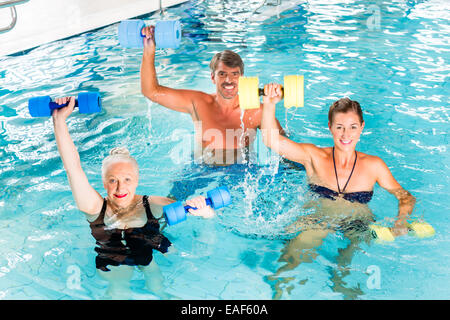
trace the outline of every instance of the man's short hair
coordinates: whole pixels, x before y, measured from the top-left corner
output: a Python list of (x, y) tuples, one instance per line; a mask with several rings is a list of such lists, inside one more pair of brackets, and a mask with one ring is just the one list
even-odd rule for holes
[(244, 73), (244, 64), (240, 56), (236, 53), (230, 50), (225, 50), (223, 51), (215, 54), (210, 63), (210, 68), (212, 73), (214, 73), (220, 61), (221, 62), (222, 62), (227, 66), (231, 68), (238, 67), (240, 68), (241, 75), (245, 74)]

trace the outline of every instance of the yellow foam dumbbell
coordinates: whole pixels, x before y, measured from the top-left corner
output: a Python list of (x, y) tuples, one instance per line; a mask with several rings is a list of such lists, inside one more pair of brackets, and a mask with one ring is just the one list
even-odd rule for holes
[(387, 242), (391, 242), (395, 240), (395, 238), (391, 231), (388, 227), (384, 227), (377, 225), (370, 225), (369, 228), (371, 229), (373, 237), (377, 239), (378, 240), (386, 241)]
[[(239, 101), (241, 109), (255, 109), (260, 108), (260, 96), (264, 95), (264, 89), (259, 88), (259, 81), (257, 77), (239, 77)], [(284, 77), (283, 96), (284, 94), (284, 105), (286, 108), (293, 107), (304, 107), (304, 80), (303, 76), (297, 75), (289, 75)]]
[(420, 238), (424, 238), (434, 236), (435, 232), (434, 228), (429, 224), (425, 222), (414, 222), (407, 226), (411, 229), (410, 230), (414, 231), (415, 236), (419, 237)]
[[(421, 238), (432, 237), (435, 233), (434, 228), (429, 224), (425, 222), (414, 222), (407, 225), (409, 231), (413, 233), (416, 237)], [(388, 242), (394, 241), (395, 237), (392, 233), (390, 228), (372, 224), (368, 227), (372, 230), (372, 234), (376, 239)]]

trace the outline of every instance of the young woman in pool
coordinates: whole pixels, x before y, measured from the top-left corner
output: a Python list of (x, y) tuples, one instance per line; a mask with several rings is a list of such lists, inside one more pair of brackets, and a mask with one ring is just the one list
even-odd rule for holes
[[(78, 209), (85, 213), (97, 245), (95, 250), (98, 254), (96, 258), (96, 266), (100, 276), (110, 282), (109, 295), (116, 298), (126, 298), (130, 296), (129, 285), (135, 265), (144, 273), (148, 289), (163, 298), (169, 297), (163, 292), (162, 278), (157, 265), (152, 259), (153, 248), (165, 254), (171, 246), (171, 242), (160, 232), (159, 219), (162, 215), (162, 207), (175, 201), (174, 200), (159, 196), (142, 196), (135, 193), (138, 185), (139, 175), (138, 165), (125, 148), (114, 148), (102, 162), (102, 179), (107, 195), (104, 199), (90, 184), (81, 166), (80, 158), (76, 148), (70, 136), (66, 120), (73, 110), (75, 103), (75, 97), (56, 98), (56, 103), (61, 105), (69, 102), (67, 107), (54, 110), (52, 114), (56, 143), (67, 174), (70, 186)], [(209, 218), (214, 215), (214, 210), (206, 205), (205, 197), (200, 196), (186, 201), (188, 205), (199, 209), (188, 211), (193, 215)]]
[[(302, 164), (305, 168), (309, 183), (310, 190), (319, 196), (317, 201), (311, 201), (308, 206), (315, 209), (313, 214), (300, 217), (296, 222), (287, 229), (291, 232), (303, 231), (288, 243), (280, 260), (288, 263), (276, 272), (276, 276), (285, 270), (293, 269), (302, 262), (310, 262), (314, 254), (314, 248), (320, 245), (325, 237), (330, 233), (340, 229), (351, 241), (349, 247), (341, 252), (340, 259), (346, 263), (351, 261), (352, 252), (357, 248), (358, 239), (356, 229), (365, 229), (374, 220), (373, 215), (367, 205), (373, 194), (373, 188), (376, 182), (398, 199), (398, 216), (391, 230), (394, 237), (408, 233), (406, 222), (414, 207), (415, 198), (396, 181), (387, 166), (379, 157), (366, 154), (356, 151), (356, 145), (364, 128), (364, 122), (361, 108), (358, 102), (345, 98), (338, 100), (331, 105), (328, 116), (329, 121), (328, 126), (333, 138), (334, 146), (322, 148), (312, 144), (295, 142), (286, 137), (279, 134), (275, 125), (275, 106), (282, 98), (282, 90), (280, 84), (269, 84), (264, 87), (263, 112), (261, 126), (264, 144), (285, 158)], [(281, 294), (279, 289), (276, 296)]]

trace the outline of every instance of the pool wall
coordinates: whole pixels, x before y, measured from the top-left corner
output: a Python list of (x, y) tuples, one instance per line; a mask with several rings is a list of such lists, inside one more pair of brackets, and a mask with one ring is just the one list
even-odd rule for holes
[[(0, 57), (30, 49), (45, 43), (65, 38), (127, 19), (142, 15), (185, 2), (188, 0), (72, 0), (31, 0), (26, 2), (20, 2), (15, 6), (17, 21), (13, 29), (0, 34)], [(1, 7), (4, 1), (0, 1), (0, 28), (7, 27), (12, 20), (10, 7)]]

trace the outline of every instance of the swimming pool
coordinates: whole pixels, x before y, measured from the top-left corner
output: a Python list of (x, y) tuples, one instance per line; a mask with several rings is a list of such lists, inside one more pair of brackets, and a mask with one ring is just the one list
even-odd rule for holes
[[(190, 219), (163, 231), (179, 250), (170, 256), (155, 255), (169, 293), (182, 299), (273, 299), (275, 282), (269, 279), (286, 263), (279, 260), (287, 238), (282, 229), (297, 216), (308, 213), (302, 207), (307, 198), (305, 171), (287, 162), (270, 168), (241, 165), (212, 169), (195, 164), (188, 153), (180, 156), (180, 147), (193, 141), (194, 130), (190, 116), (171, 111), (146, 100), (140, 92), (139, 72), (141, 51), (121, 48), (117, 45), (117, 24), (97, 30), (41, 46), (24, 54), (0, 58), (0, 183), (2, 190), (0, 197), (0, 299), (102, 299), (107, 285), (96, 273), (94, 244), (88, 224), (76, 207), (55, 145), (51, 120), (33, 119), (28, 115), (27, 102), (32, 96), (47, 95), (54, 97), (91, 90), (101, 92), (103, 108), (101, 113), (88, 116), (75, 114), (69, 118), (68, 125), (89, 180), (96, 190), (103, 190), (100, 174), (101, 160), (113, 146), (127, 146), (141, 166), (138, 194), (168, 195), (175, 186), (191, 188), (198, 194), (222, 184), (229, 184), (234, 200), (232, 206), (222, 209), (215, 220)], [(244, 58), (246, 75), (259, 76), (260, 82), (279, 81), (286, 74), (296, 73), (305, 75), (305, 108), (285, 110), (280, 103), (276, 116), (294, 140), (329, 146), (332, 142), (327, 126), (327, 111), (331, 102), (343, 96), (359, 101), (363, 108), (366, 126), (357, 150), (379, 156), (385, 161), (400, 184), (418, 199), (413, 217), (422, 217), (436, 229), (436, 236), (424, 240), (405, 235), (388, 244), (360, 243), (349, 261), (344, 253), (349, 243), (340, 233), (329, 235), (317, 249), (317, 255), (311, 261), (279, 275), (284, 299), (446, 299), (450, 298), (449, 253), (449, 159), (449, 5), (443, 1), (395, 1), (390, 4), (376, 1), (303, 1), (276, 15), (251, 14), (262, 1), (248, 1), (238, 6), (234, 1), (198, 0), (168, 9), (164, 18), (180, 17), (183, 28), (182, 47), (158, 51), (156, 66), (160, 84), (178, 88), (190, 88), (213, 92), (208, 65), (213, 54), (227, 48), (234, 50)], [(377, 185), (370, 206), (378, 221), (390, 224), (397, 213), (397, 200)], [(157, 299), (155, 295), (145, 290), (143, 277), (137, 272), (132, 281), (132, 299)], [(144, 19), (154, 21), (162, 18), (156, 13)]]

